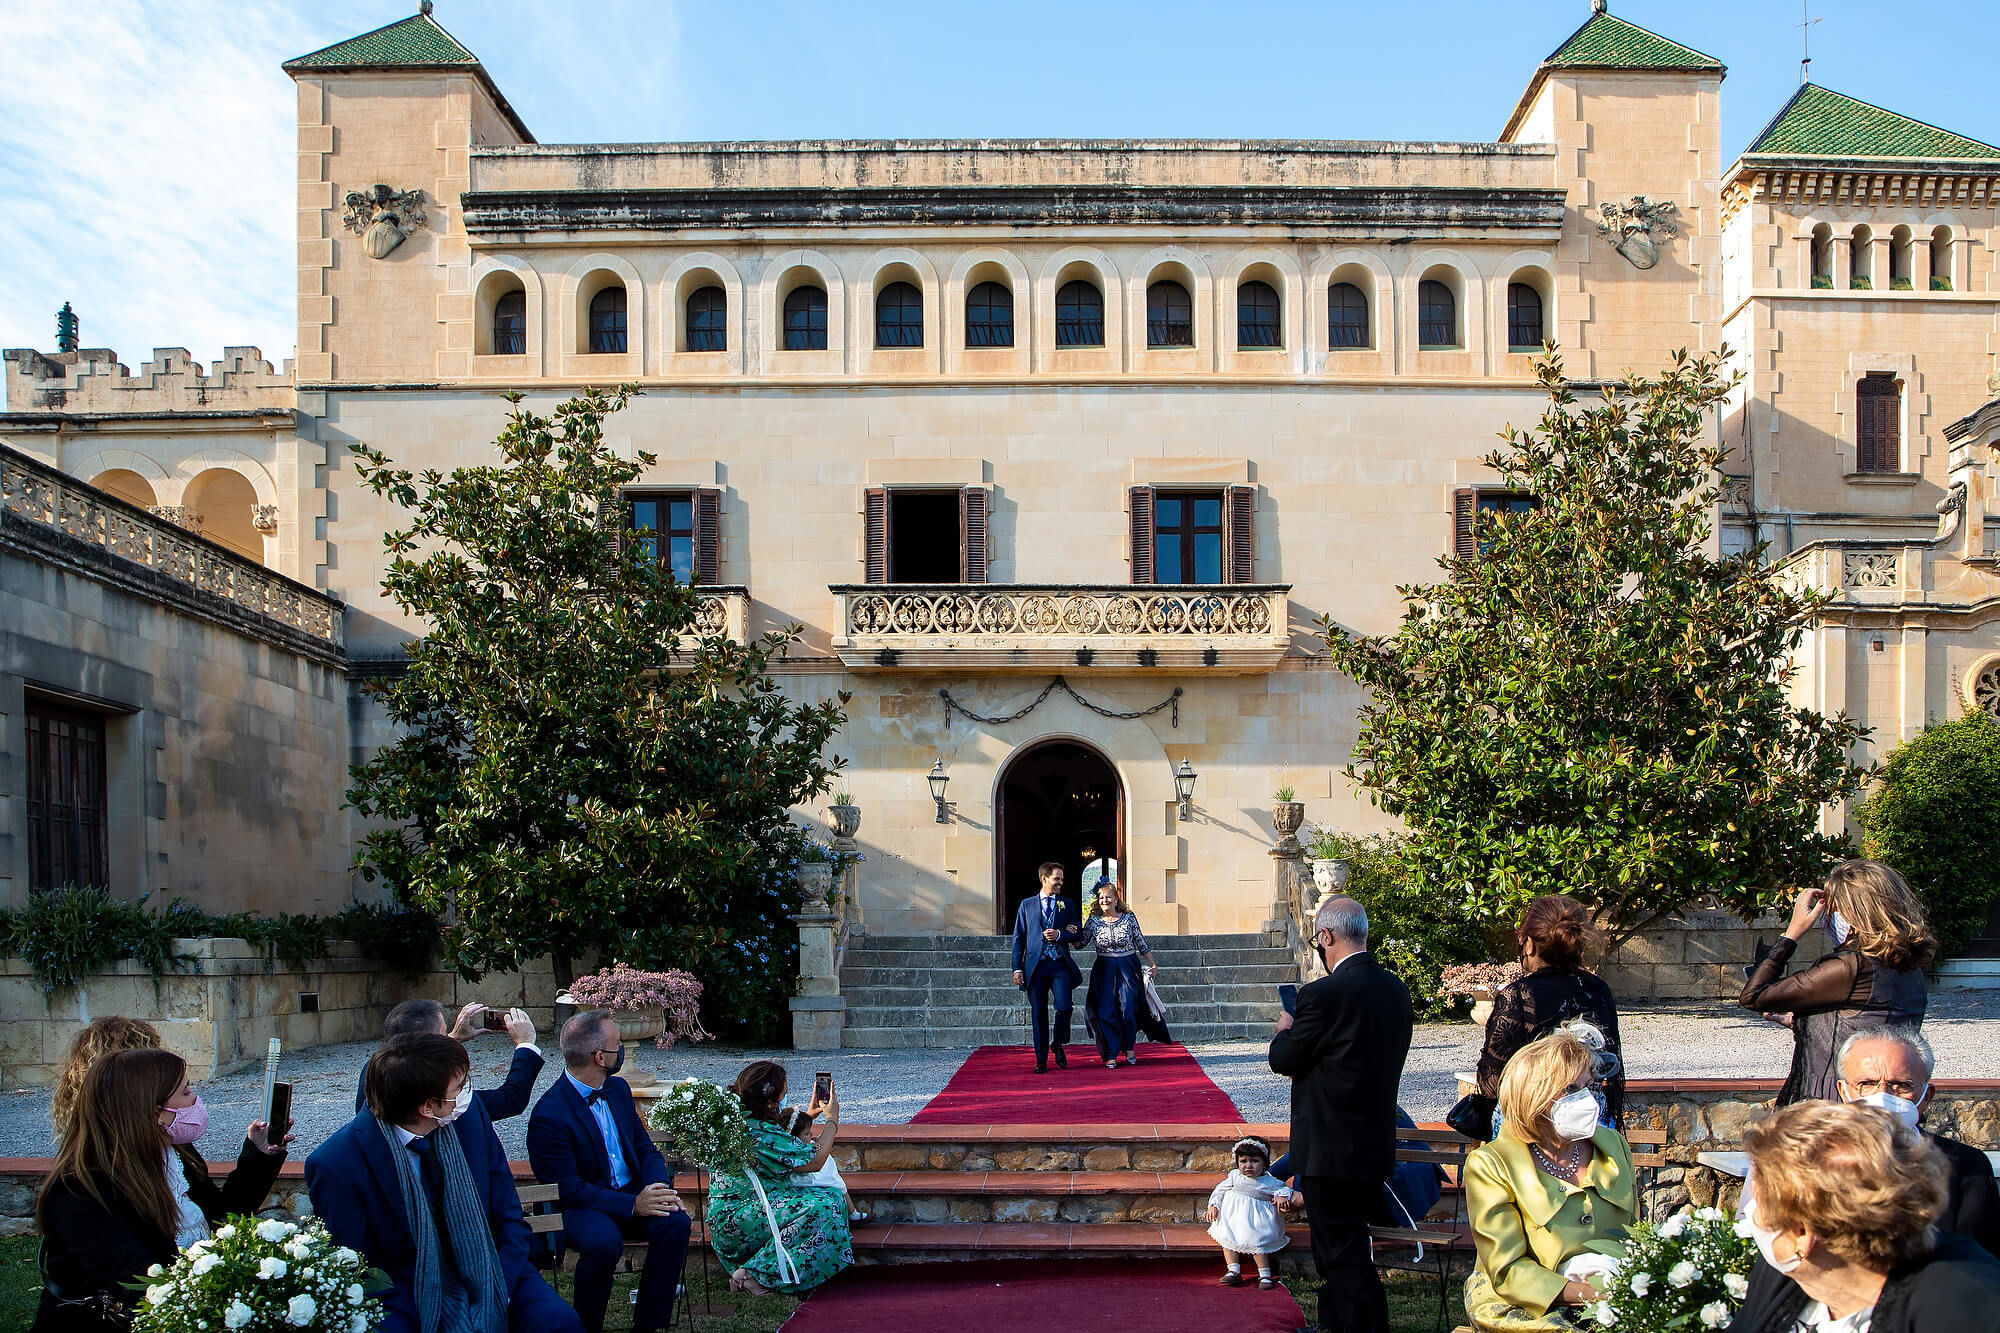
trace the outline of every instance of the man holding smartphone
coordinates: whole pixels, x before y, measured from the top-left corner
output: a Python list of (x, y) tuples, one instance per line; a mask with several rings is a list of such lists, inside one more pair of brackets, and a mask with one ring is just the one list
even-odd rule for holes
[[(385, 1017), (383, 1035), (385, 1040), (401, 1035), (420, 1034), (448, 1035), (463, 1044), (489, 1031), (505, 1031), (514, 1041), (516, 1047), (507, 1077), (499, 1088), (474, 1092), (491, 1121), (515, 1117), (526, 1110), (546, 1059), (536, 1045), (536, 1029), (527, 1014), (520, 1007), (500, 1011), (474, 1001), (464, 1006), (447, 1032), (444, 1005), (433, 999), (411, 999), (394, 1006)], [(357, 1113), (365, 1107), (365, 1066), (354, 1104)]]

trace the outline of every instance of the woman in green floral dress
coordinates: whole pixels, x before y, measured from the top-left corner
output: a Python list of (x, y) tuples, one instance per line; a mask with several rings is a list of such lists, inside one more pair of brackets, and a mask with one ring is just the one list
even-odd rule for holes
[[(806, 1183), (805, 1178), (820, 1168), (830, 1155), (839, 1125), (839, 1101), (832, 1094), (824, 1104), (814, 1100), (806, 1113), (827, 1114), (816, 1142), (802, 1141), (774, 1123), (788, 1086), (784, 1067), (774, 1062), (757, 1060), (744, 1068), (731, 1086), (750, 1121), (753, 1149), (748, 1168), (755, 1173), (769, 1207), (768, 1215), (747, 1172), (715, 1170), (707, 1217), (713, 1247), (732, 1273), (730, 1288), (760, 1294), (772, 1290), (798, 1294), (811, 1291), (853, 1263), (850, 1224), (843, 1194)], [(781, 1262), (779, 1244), (789, 1262)]]

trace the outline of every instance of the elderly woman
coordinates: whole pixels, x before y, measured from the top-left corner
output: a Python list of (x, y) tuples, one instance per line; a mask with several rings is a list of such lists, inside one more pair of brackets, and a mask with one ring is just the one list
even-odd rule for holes
[[(1888, 1026), (1918, 1028), (1928, 1007), (1924, 971), (1938, 948), (1916, 897), (1896, 870), (1875, 861), (1851, 860), (1833, 868), (1823, 889), (1806, 889), (1798, 896), (1785, 935), (1753, 969), (1738, 1003), (1789, 1025), (1795, 1038), (1790, 1072), (1776, 1102), (1780, 1107), (1808, 1099), (1838, 1100), (1838, 1052), (1852, 1033)], [(1798, 973), (1784, 974), (1800, 942), (1817, 925), (1825, 931), (1835, 951)]]
[(1945, 1159), (1916, 1132), (1886, 1111), (1864, 1106), (1813, 1101), (1784, 1108), (1750, 1128), (1744, 1140), (1753, 1166), (1739, 1213), (1738, 1230), (1754, 1239), (1763, 1261), (1751, 1272), (1746, 1300), (1729, 1327), (1739, 1333), (1993, 1333), (2000, 1330), (2000, 1266), (1971, 1240), (1934, 1225), (1947, 1200)]
[(1624, 1236), (1636, 1213), (1635, 1177), (1629, 1151), (1619, 1132), (1599, 1124), (1598, 1104), (1590, 1089), (1595, 1054), (1586, 1042), (1569, 1033), (1556, 1033), (1528, 1044), (1509, 1060), (1498, 1089), (1503, 1125), (1498, 1137), (1468, 1154), (1463, 1171), (1465, 1194), (1476, 1250), (1476, 1266), (1465, 1285), (1465, 1304), (1472, 1327), (1485, 1333), (1572, 1329), (1566, 1310), (1599, 1299), (1594, 1280), (1612, 1269), (1624, 1253)]
[(1087, 944), (1097, 952), (1086, 992), (1085, 1019), (1106, 1068), (1114, 1068), (1120, 1058), (1127, 1066), (1137, 1064), (1134, 1047), (1145, 1010), (1144, 977), (1156, 972), (1150, 949), (1134, 913), (1125, 906), (1117, 879), (1108, 877), (1097, 882), (1095, 908), (1084, 924), (1084, 933), (1078, 944)]
[(745, 1066), (731, 1086), (750, 1121), (753, 1152), (744, 1170), (714, 1170), (707, 1216), (713, 1247), (731, 1273), (730, 1288), (758, 1295), (774, 1290), (797, 1294), (811, 1291), (853, 1263), (850, 1223), (844, 1195), (818, 1186), (816, 1174), (830, 1158), (840, 1125), (840, 1103), (832, 1091), (825, 1103), (813, 1098), (804, 1114), (826, 1116), (815, 1140), (800, 1139), (777, 1123), (788, 1083), (784, 1066), (762, 1059)]

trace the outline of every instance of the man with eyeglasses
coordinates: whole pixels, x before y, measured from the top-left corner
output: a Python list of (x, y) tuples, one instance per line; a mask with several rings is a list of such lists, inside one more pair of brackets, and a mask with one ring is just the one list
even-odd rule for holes
[(1932, 1096), (1931, 1082), (1935, 1061), (1931, 1047), (1918, 1031), (1891, 1026), (1853, 1035), (1839, 1049), (1839, 1091), (1843, 1101), (1879, 1108), (1904, 1121), (1944, 1153), (1949, 1165), (1949, 1191), (1947, 1204), (1937, 1223), (1940, 1227), (1963, 1235), (2000, 1257), (2000, 1198), (1990, 1161), (1982, 1151), (1920, 1127), (1919, 1121)]

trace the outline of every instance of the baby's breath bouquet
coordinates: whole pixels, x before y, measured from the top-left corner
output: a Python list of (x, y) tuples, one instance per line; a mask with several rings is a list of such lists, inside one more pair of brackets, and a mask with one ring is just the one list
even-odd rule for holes
[(147, 1284), (133, 1324), (135, 1333), (194, 1333), (198, 1330), (305, 1330), (309, 1333), (365, 1333), (382, 1319), (382, 1306), (368, 1297), (372, 1276), (359, 1252), (335, 1245), (318, 1219), (297, 1223), (235, 1216), (208, 1238), (185, 1249), (169, 1268), (154, 1264), (146, 1273)]
[(735, 1170), (749, 1160), (752, 1152), (751, 1128), (736, 1093), (706, 1080), (691, 1078), (669, 1085), (648, 1114), (651, 1126), (671, 1137), (673, 1156), (713, 1170)]
[(1606, 1298), (1584, 1309), (1582, 1322), (1632, 1333), (1698, 1332), (1726, 1327), (1744, 1299), (1757, 1254), (1754, 1242), (1737, 1234), (1733, 1220), (1719, 1209), (1683, 1210), (1659, 1225), (1643, 1223), (1632, 1228), (1626, 1258), (1614, 1274), (1594, 1280)]

